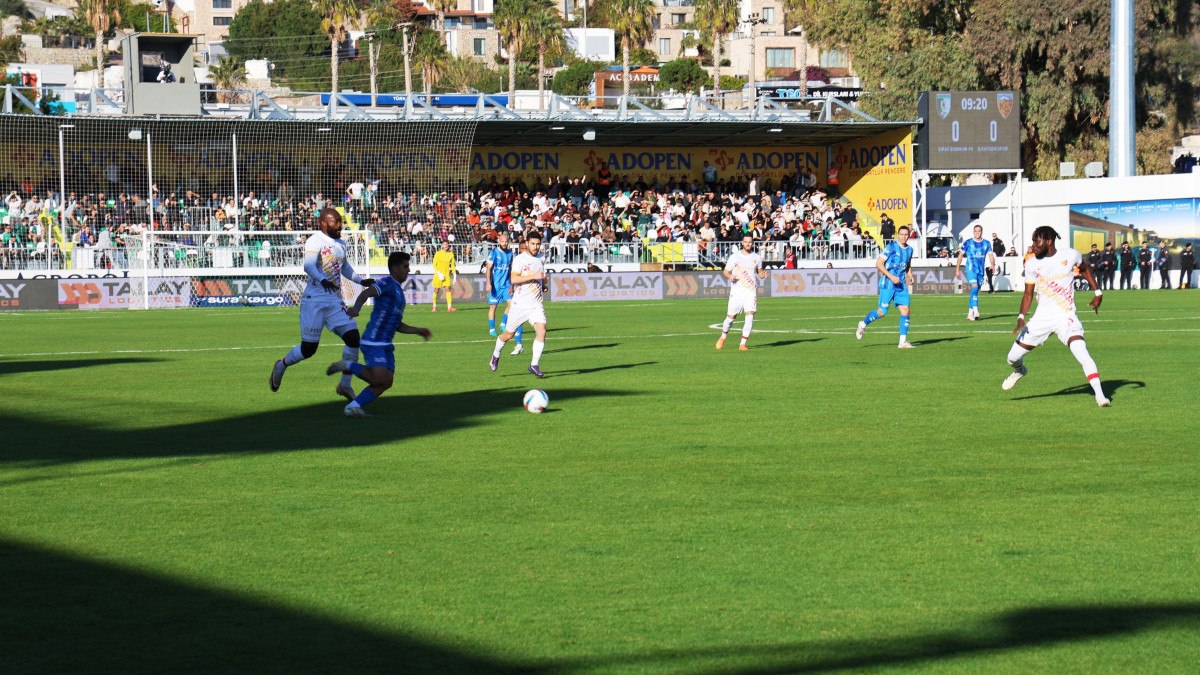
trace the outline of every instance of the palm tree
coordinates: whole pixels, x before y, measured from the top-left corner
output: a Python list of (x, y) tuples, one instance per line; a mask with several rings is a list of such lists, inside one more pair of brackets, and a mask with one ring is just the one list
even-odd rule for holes
[(713, 77), (713, 91), (715, 96), (720, 87), (720, 67), (721, 59), (724, 53), (722, 37), (732, 32), (738, 25), (738, 0), (697, 0), (696, 11), (696, 20), (700, 28), (710, 33), (712, 41)]
[(424, 91), (427, 97), (431, 94), (432, 85), (438, 80), (448, 57), (448, 53), (441, 33), (434, 31), (425, 30), (418, 33), (415, 38), (412, 55), (413, 63), (417, 66), (421, 73)]
[(105, 36), (111, 28), (121, 20), (120, 9), (121, 5), (120, 0), (77, 0), (77, 11), (95, 34), (96, 88), (103, 87), (103, 71), (105, 64)]
[(560, 53), (566, 50), (566, 43), (563, 27), (563, 18), (551, 0), (537, 0), (537, 6), (528, 22), (529, 37), (537, 46), (538, 61), (537, 74), (539, 97), (539, 107), (545, 107), (544, 95), (545, 84), (545, 57), (547, 53)]
[(215, 88), (222, 91), (218, 95), (218, 101), (229, 104), (235, 96), (229, 90), (237, 90), (244, 82), (246, 73), (243, 62), (239, 62), (230, 56), (226, 56), (209, 67), (209, 75), (213, 82)]
[(345, 41), (349, 27), (358, 23), (359, 13), (357, 3), (353, 0), (313, 0), (313, 8), (322, 17), (321, 26), (329, 37), (331, 45), (331, 92), (335, 94), (338, 90), (338, 68), (341, 44)]
[(440, 34), (445, 32), (445, 17), (448, 12), (457, 8), (457, 0), (432, 0), (433, 8), (436, 13), (437, 30)]
[(609, 25), (620, 38), (622, 51), (623, 95), (628, 98), (630, 86), (629, 72), (630, 53), (633, 46), (642, 47), (653, 33), (653, 22), (654, 6), (652, 0), (612, 0), (608, 10), (611, 14), (609, 18)]
[(528, 19), (534, 11), (536, 0), (505, 0), (496, 3), (493, 18), (496, 28), (505, 40), (509, 63), (509, 96), (510, 106), (514, 105), (515, 101), (516, 77), (516, 60), (523, 47), (529, 28)]

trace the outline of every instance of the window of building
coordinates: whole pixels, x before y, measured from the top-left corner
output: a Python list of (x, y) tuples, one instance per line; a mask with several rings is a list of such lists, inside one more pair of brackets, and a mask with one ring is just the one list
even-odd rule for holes
[(229, 26), (232, 21), (232, 17), (225, 16), (225, 17), (217, 16), (213, 18), (213, 26)]
[(671, 51), (670, 42), (671, 42), (670, 38), (659, 38), (659, 55), (670, 55)]
[(819, 66), (827, 68), (849, 68), (849, 60), (848, 55), (844, 52), (836, 50), (822, 50), (819, 59)]
[(656, 30), (661, 29), (662, 25), (662, 14), (655, 14), (652, 20), (652, 27)]
[(775, 23), (775, 15), (773, 7), (764, 7), (762, 10), (762, 18), (766, 24), (770, 25)]
[(232, 9), (232, 0), (213, 0), (212, 5), (213, 9)]
[(774, 31), (764, 31), (758, 34), (763, 37), (768, 37), (775, 36), (778, 34)]
[(678, 25), (686, 23), (686, 14), (680, 13), (673, 13), (671, 16), (673, 25)]
[(473, 38), (473, 55), (478, 56), (486, 56), (486, 38)]
[(794, 54), (794, 48), (766, 48), (766, 68), (793, 68), (795, 63)]

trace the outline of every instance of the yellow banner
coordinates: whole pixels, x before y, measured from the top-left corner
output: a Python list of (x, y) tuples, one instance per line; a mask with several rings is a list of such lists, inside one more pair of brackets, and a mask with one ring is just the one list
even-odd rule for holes
[(900, 130), (861, 140), (835, 145), (833, 162), (838, 171), (841, 192), (853, 203), (858, 211), (868, 217), (871, 229), (875, 230), (883, 214), (887, 214), (897, 226), (913, 224), (912, 209), (912, 174), (914, 162), (911, 131)]
[(743, 175), (748, 178), (757, 175), (763, 179), (771, 178), (777, 183), (783, 176), (810, 169), (819, 175), (823, 172), (825, 150), (819, 147), (686, 148), (672, 147), (629, 148), (589, 147), (538, 147), (474, 148), (470, 169), (472, 184), (494, 178), (501, 183), (521, 177), (528, 183), (554, 176), (594, 179), (602, 163), (607, 163), (616, 181), (661, 180), (665, 182), (673, 178), (702, 180), (705, 161), (716, 168), (718, 180)]

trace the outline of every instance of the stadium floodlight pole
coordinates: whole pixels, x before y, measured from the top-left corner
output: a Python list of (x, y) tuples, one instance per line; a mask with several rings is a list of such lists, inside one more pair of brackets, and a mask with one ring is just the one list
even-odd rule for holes
[(756, 85), (755, 70), (756, 66), (755, 39), (754, 33), (756, 25), (766, 23), (766, 19), (761, 18), (760, 13), (754, 12), (749, 14), (745, 22), (749, 27), (749, 40), (750, 62), (748, 76), (748, 81), (750, 93), (749, 106), (752, 112), (756, 105)]
[(235, 227), (240, 228), (240, 208), (237, 208), (237, 204), (240, 200), (238, 166), (238, 160), (237, 137), (236, 133), (232, 133), (232, 146), (231, 150), (232, 154), (233, 180), (235, 207)]
[(1136, 175), (1136, 151), (1134, 89), (1135, 83), (1134, 60), (1134, 0), (1111, 0), (1110, 69), (1109, 177), (1128, 177)]
[(368, 30), (363, 34), (367, 41), (369, 64), (370, 88), (371, 91), (370, 102), (371, 107), (377, 107), (377, 84), (376, 71), (375, 40), (377, 33), (373, 30)]
[(399, 24), (402, 29), (402, 45), (404, 60), (405, 92), (405, 106), (406, 116), (411, 109), (412, 87), (412, 74), (410, 60), (410, 54), (408, 30), (412, 25), (411, 21)]
[[(74, 124), (59, 124), (58, 143), (59, 157), (60, 189), (58, 203), (58, 209), (60, 233), (64, 240), (64, 246), (60, 247), (60, 254), (64, 250), (67, 237), (67, 230), (65, 218), (66, 205), (65, 200), (65, 167), (64, 134), (65, 130), (75, 128)], [(52, 232), (48, 242), (47, 269), (50, 269), (50, 262), (53, 257), (54, 238)], [(65, 253), (63, 259), (65, 265)]]

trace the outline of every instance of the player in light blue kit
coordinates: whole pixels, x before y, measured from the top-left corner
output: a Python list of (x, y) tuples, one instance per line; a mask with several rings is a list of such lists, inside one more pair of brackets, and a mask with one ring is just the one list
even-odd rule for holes
[[(515, 254), (509, 247), (509, 237), (507, 233), (500, 233), (497, 237), (497, 246), (490, 251), (485, 266), (485, 279), (489, 310), (488, 314), (489, 336), (497, 336), (495, 316), (498, 304), (504, 303), (505, 307), (501, 322), (502, 327), (506, 324), (512, 297), (512, 287), (510, 275), (512, 262)], [(516, 344), (512, 354), (520, 354), (523, 350), (522, 344), (523, 324), (514, 335)]]
[(406, 301), (402, 285), (409, 275), (410, 259), (409, 253), (395, 252), (388, 257), (389, 275), (363, 291), (347, 311), (351, 317), (356, 317), (367, 300), (373, 297), (375, 301), (371, 317), (361, 339), (362, 353), (365, 364), (344, 360), (334, 362), (327, 370), (327, 374), (350, 373), (367, 382), (369, 386), (344, 408), (346, 417), (370, 417), (363, 408), (392, 386), (395, 367), (393, 339), (396, 333), (421, 335), (427, 342), (431, 336), (429, 329), (407, 325), (402, 322)]
[(909, 349), (915, 347), (907, 339), (910, 322), (910, 289), (914, 281), (911, 266), (913, 250), (907, 243), (911, 230), (906, 226), (901, 226), (896, 232), (895, 237), (878, 256), (876, 265), (880, 275), (878, 308), (871, 311), (857, 326), (856, 339), (861, 341), (867, 326), (887, 314), (889, 306), (894, 302), (901, 315), (899, 325), (899, 349)]
[(979, 303), (979, 295), (985, 275), (986, 269), (994, 266), (995, 262), (991, 242), (983, 238), (983, 229), (981, 225), (976, 224), (973, 229), (973, 237), (964, 242), (958, 254), (955, 274), (956, 278), (962, 278), (962, 264), (966, 260), (966, 279), (969, 285), (970, 298), (967, 319), (973, 321), (978, 320), (980, 316), (978, 307)]

